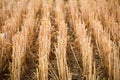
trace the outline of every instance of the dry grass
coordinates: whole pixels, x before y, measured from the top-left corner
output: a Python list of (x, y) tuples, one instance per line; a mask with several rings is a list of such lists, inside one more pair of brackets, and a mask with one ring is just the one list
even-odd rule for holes
[(0, 80), (120, 80), (119, 74), (120, 74), (120, 0), (0, 0)]

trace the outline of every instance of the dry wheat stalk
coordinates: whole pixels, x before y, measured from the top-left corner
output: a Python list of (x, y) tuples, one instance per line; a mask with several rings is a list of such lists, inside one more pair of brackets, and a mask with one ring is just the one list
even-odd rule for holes
[(51, 36), (50, 34), (51, 32), (50, 33), (51, 29), (50, 17), (49, 19), (50, 15), (50, 11), (49, 10), (50, 6), (49, 8), (50, 4), (46, 1), (48, 0), (44, 0), (43, 2), (42, 0), (42, 16), (40, 29), (39, 36), (39, 76), (38, 80), (48, 80), (48, 68), (49, 60), (48, 62), (49, 58), (49, 56), (51, 41), (50, 43), (51, 37), (50, 39)]
[(120, 80), (120, 75), (119, 77), (120, 71), (120, 59), (119, 55), (120, 55), (119, 49), (117, 50), (116, 51), (117, 47), (114, 43), (113, 46), (112, 45), (114, 52), (113, 50), (114, 53), (113, 58), (114, 62), (113, 60), (114, 65), (113, 70), (113, 79), (116, 80)]
[[(89, 14), (91, 11), (89, 10), (93, 7), (90, 6), (90, 4), (89, 0), (78, 0), (79, 4), (79, 7), (81, 11), (81, 15), (84, 20), (85, 23), (88, 24), (89, 18)], [(91, 1), (92, 3), (92, 0)]]
[(2, 47), (2, 43), (4, 39), (5, 34), (4, 33), (0, 33), (0, 47), (1, 45), (0, 49)]
[[(115, 14), (111, 14), (109, 8), (108, 4), (109, 5), (111, 5), (104, 0), (101, 1), (97, 0), (97, 9), (98, 15), (104, 27), (105, 31), (110, 33), (111, 34), (111, 38), (114, 38), (112, 39), (118, 41), (120, 38), (119, 32), (120, 28), (119, 23), (119, 18), (118, 18), (118, 22), (116, 22), (117, 17), (116, 19), (115, 16), (115, 15), (118, 17), (120, 16), (118, 15), (117, 14), (119, 14), (120, 12), (118, 11), (120, 11), (119, 7), (115, 7), (117, 8), (115, 10), (116, 12), (117, 13)], [(118, 6), (120, 4), (116, 4), (116, 6)], [(113, 1), (112, 4), (114, 5)], [(112, 13), (114, 13), (113, 11)], [(102, 4), (99, 4), (100, 3)]]
[(5, 42), (3, 42), (5, 38), (4, 39), (5, 34), (1, 33), (0, 34), (0, 61), (1, 59), (0, 64), (0, 73), (2, 69), (2, 60), (3, 52), (2, 47), (3, 49), (3, 43)]
[(85, 29), (85, 26), (83, 22), (82, 24), (80, 20), (77, 24), (76, 22), (75, 30), (77, 38), (80, 48), (82, 55), (83, 69), (83, 75), (87, 77), (85, 78), (88, 80), (92, 80), (93, 79), (92, 75), (93, 77), (92, 73), (93, 69), (92, 71), (93, 61), (93, 53), (92, 49), (93, 51), (91, 44), (91, 43), (90, 39), (91, 41), (90, 37), (88, 37), (86, 32), (88, 31)]
[(57, 63), (59, 75), (60, 80), (67, 80), (69, 76), (69, 74), (67, 64), (66, 55), (68, 54), (66, 54), (67, 40), (67, 28), (64, 18), (65, 17), (63, 9), (64, 9), (64, 4), (63, 0), (59, 0), (59, 1), (56, 0), (55, 2), (56, 6), (55, 9), (56, 17), (56, 21), (58, 28), (58, 33), (59, 33), (57, 37), (57, 41), (56, 52)]
[(2, 32), (2, 26), (4, 22), (7, 18), (9, 16), (10, 12), (9, 10), (12, 10), (11, 6), (13, 5), (10, 5), (9, 8), (8, 10), (8, 4), (9, 6), (10, 2), (5, 0), (1, 0), (0, 3), (0, 24), (1, 28), (0, 26), (0, 32)]
[[(87, 11), (87, 16), (88, 17), (84, 18), (85, 16), (82, 17), (86, 20), (86, 24), (87, 22), (91, 24), (91, 20), (93, 20), (97, 17), (96, 16), (98, 17), (101, 12), (100, 10), (102, 10), (99, 8), (103, 8), (102, 9), (103, 14), (99, 16), (101, 17), (101, 16), (105, 16), (106, 22), (107, 22), (105, 26), (104, 26), (106, 30), (104, 31), (103, 32), (103, 27), (100, 23), (101, 27), (99, 30), (100, 25), (98, 28), (97, 21), (93, 23), (97, 25), (92, 28), (94, 28), (93, 30), (97, 32), (92, 34), (95, 34), (93, 35), (99, 34), (97, 35), (98, 37), (97, 36), (98, 40), (98, 45), (101, 45), (101, 47), (99, 46), (101, 52), (100, 53), (100, 57), (102, 54), (102, 57), (101, 57), (103, 60), (104, 65), (107, 66), (108, 71), (109, 75), (109, 77), (113, 76), (114, 75), (114, 79), (117, 78), (119, 79), (119, 77), (117, 76), (119, 72), (119, 68), (114, 68), (114, 69), (113, 71), (113, 66), (111, 65), (116, 64), (116, 67), (118, 67), (118, 66), (119, 61), (118, 60), (119, 56), (118, 58), (119, 54), (115, 52), (118, 50), (113, 48), (115, 47), (115, 45), (110, 39), (109, 35), (107, 33), (107, 29), (109, 30), (114, 38), (115, 39), (119, 39), (119, 28), (118, 24), (114, 21), (114, 18), (110, 17), (108, 11), (108, 10), (105, 5), (107, 5), (105, 1), (103, 0), (101, 1), (103, 2), (96, 2), (90, 3), (90, 2), (86, 0), (86, 2), (84, 1), (80, 1), (82, 2), (81, 5), (81, 12), (84, 14), (86, 14), (86, 12), (84, 12), (85, 9), (88, 9), (85, 11)], [(87, 3), (88, 4), (89, 4), (89, 7), (85, 8)], [(98, 6), (99, 7), (98, 12), (97, 14), (97, 9), (96, 7)], [(116, 74), (115, 74), (116, 73), (112, 74), (116, 69), (117, 70)], [(117, 59), (117, 61), (112, 61), (116, 59), (115, 58), (116, 56)], [(86, 3), (85, 6), (83, 2), (84, 2)], [(102, 5), (100, 4), (99, 3), (103, 3)], [(112, 28), (109, 26), (112, 25)], [(110, 21), (109, 23), (106, 21)], [(107, 65), (105, 64), (109, 64), (109, 66)], [(115, 56), (115, 57), (114, 58), (113, 55)], [(104, 19), (103, 17), (101, 18)], [(108, 56), (105, 55), (107, 54)], [(100, 5), (96, 5), (98, 4)]]
[(12, 49), (13, 49), (12, 60), (12, 65), (11, 78), (13, 80), (22, 80), (20, 78), (22, 71), (21, 72), (24, 61), (25, 57), (25, 50), (26, 52), (25, 45), (25, 37), (23, 33), (18, 33), (14, 36), (13, 36), (12, 40), (13, 44)]
[[(26, 14), (24, 19), (23, 20), (23, 26), (21, 27), (22, 29), (22, 31), (25, 36), (25, 47), (26, 49), (30, 49), (31, 45), (32, 47), (34, 36), (35, 38), (35, 31), (37, 27), (36, 25), (36, 21), (35, 23), (36, 19), (35, 21), (36, 15), (40, 8), (41, 2), (41, 0), (30, 0), (27, 6)], [(40, 71), (37, 71), (37, 79), (39, 80), (39, 77), (38, 72)], [(26, 53), (27, 55), (27, 50)]]
[(47, 80), (48, 76), (48, 66), (49, 60), (48, 62), (50, 47), (50, 25), (51, 27), (49, 20), (50, 19), (44, 18), (43, 18), (41, 22), (43, 24), (40, 26), (39, 41), (39, 68), (40, 76), (40, 80), (42, 79), (43, 80)]
[[(109, 78), (113, 77), (111, 76), (114, 75), (114, 79), (116, 76), (117, 78), (120, 76), (117, 76), (118, 74), (113, 73), (115, 69), (116, 70), (117, 69), (118, 72), (116, 73), (119, 73), (118, 63), (119, 64), (118, 58), (119, 56), (117, 55), (120, 55), (116, 52), (117, 50), (115, 47), (114, 43), (111, 41), (109, 36), (103, 29), (103, 27), (99, 21), (95, 20), (94, 19), (92, 23), (92, 20), (90, 23), (93, 30), (93, 33), (95, 37), (97, 42), (96, 42), (98, 46), (97, 48), (99, 49), (99, 54), (103, 61), (103, 65), (108, 69)], [(115, 68), (113, 67), (115, 66), (118, 68)], [(114, 65), (115, 63), (116, 65)]]
[[(35, 17), (39, 9), (39, 8), (36, 8), (37, 5), (38, 7), (40, 6), (40, 1), (41, 0), (33, 1), (35, 0), (30, 0), (27, 7), (27, 11), (26, 16), (24, 20), (23, 27), (22, 25), (22, 30), (25, 35), (26, 41), (26, 46), (30, 46), (32, 43), (32, 42), (34, 35), (34, 31), (36, 27), (35, 26)], [(38, 5), (38, 4), (39, 4), (39, 5)]]
[[(77, 41), (80, 47), (82, 53), (83, 67), (83, 75), (86, 76), (86, 79), (89, 80), (93, 79), (93, 77), (92, 70), (93, 72), (92, 68), (93, 64), (92, 65), (93, 57), (93, 53), (91, 44), (90, 39), (87, 35), (85, 27), (85, 24), (82, 24), (80, 19), (79, 18), (80, 16), (79, 15), (77, 1), (76, 0), (72, 1), (74, 0), (69, 0), (70, 15), (70, 16), (72, 20), (73, 21), (71, 21), (74, 28), (74, 30), (76, 34), (75, 35), (77, 36), (77, 40), (79, 41)], [(86, 18), (88, 18), (87, 16)]]
[[(16, 34), (13, 38), (13, 46), (14, 44), (13, 49), (13, 53), (12, 60), (13, 58), (12, 64), (11, 79), (16, 80), (20, 80), (21, 72), (21, 68), (24, 61), (25, 54), (26, 52), (25, 50), (30, 47), (30, 45), (32, 41), (32, 39), (34, 35), (35, 20), (34, 17), (35, 19), (35, 15), (37, 12), (37, 11), (35, 12), (35, 7), (38, 6), (38, 5), (35, 6), (35, 2), (32, 0), (30, 0), (27, 8), (28, 11), (22, 27), (22, 32), (17, 35)], [(21, 1), (24, 2), (24, 1), (25, 0)], [(22, 7), (24, 7), (23, 5)], [(20, 15), (19, 13), (18, 15)], [(14, 42), (15, 40), (15, 44)]]
[(0, 64), (0, 72), (2, 72), (4, 70), (5, 66), (6, 65), (8, 61), (9, 53), (8, 53), (10, 49), (10, 45), (11, 47), (10, 42), (9, 35), (6, 33), (0, 33), (0, 61), (1, 59)]
[(21, 0), (16, 3), (16, 4), (13, 12), (11, 18), (7, 19), (5, 22), (4, 26), (2, 26), (2, 31), (5, 32), (9, 33), (10, 37), (16, 33), (18, 30), (19, 32), (19, 27), (22, 14), (24, 11), (26, 7), (27, 1), (28, 0)]
[(77, 0), (69, 0), (68, 7), (70, 13), (69, 16), (71, 19), (72, 25), (75, 26), (75, 23), (78, 21), (79, 17), (79, 13), (78, 9)]

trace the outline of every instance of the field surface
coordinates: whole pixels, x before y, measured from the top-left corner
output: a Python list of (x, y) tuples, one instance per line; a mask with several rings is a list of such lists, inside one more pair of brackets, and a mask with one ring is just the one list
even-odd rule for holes
[(0, 80), (120, 80), (120, 0), (0, 0)]

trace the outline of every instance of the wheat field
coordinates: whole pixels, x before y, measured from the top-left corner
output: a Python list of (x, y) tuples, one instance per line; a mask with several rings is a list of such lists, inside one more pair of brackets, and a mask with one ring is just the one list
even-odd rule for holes
[(0, 0), (0, 80), (120, 80), (120, 0)]

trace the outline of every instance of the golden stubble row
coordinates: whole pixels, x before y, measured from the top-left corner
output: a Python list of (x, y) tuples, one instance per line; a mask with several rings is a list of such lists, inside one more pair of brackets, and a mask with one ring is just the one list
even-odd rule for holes
[(61, 80), (66, 80), (71, 79), (71, 74), (68, 69), (66, 56), (67, 56), (66, 50), (67, 44), (67, 24), (65, 22), (65, 5), (64, 7), (65, 4), (63, 0), (58, 0), (60, 1), (56, 0), (55, 1), (55, 21), (57, 25), (58, 31), (57, 42), (56, 49), (56, 53), (55, 54), (57, 59), (57, 63), (59, 78)]
[[(93, 69), (93, 66), (95, 69), (93, 61), (94, 56), (93, 58), (93, 50), (91, 42), (91, 37), (89, 36), (87, 36), (87, 32), (84, 21), (81, 19), (82, 15), (80, 16), (79, 17), (80, 13), (78, 9), (78, 7), (77, 0), (69, 0), (69, 2), (68, 7), (70, 11), (69, 11), (70, 13), (69, 18), (70, 16), (69, 20), (71, 17), (71, 20), (75, 34), (77, 43), (78, 43), (79, 48), (81, 52), (79, 53), (83, 56), (81, 57), (82, 59), (83, 73), (83, 74), (86, 78), (88, 80), (96, 79), (95, 73)], [(88, 17), (84, 16), (85, 17), (87, 18)]]
[[(26, 8), (26, 14), (24, 19), (23, 20), (23, 26), (22, 24), (20, 33), (19, 30), (16, 35), (13, 36), (12, 41), (13, 45), (12, 50), (13, 48), (12, 59), (12, 64), (11, 79), (14, 80), (21, 80), (22, 71), (23, 73), (24, 71), (23, 66), (25, 66), (24, 63), (25, 65), (25, 60), (27, 52), (26, 49), (27, 49), (31, 46), (34, 35), (35, 25), (35, 16), (37, 12), (39, 9), (38, 10), (39, 5), (38, 4), (40, 1), (41, 0), (37, 0), (37, 3), (33, 0), (30, 0), (27, 6), (26, 5), (27, 10)], [(24, 0), (23, 1), (21, 0), (25, 5), (26, 0), (25, 3)], [(23, 5), (22, 7), (24, 7)]]
[(39, 72), (38, 70), (38, 76), (37, 80), (48, 80), (48, 72), (49, 58), (50, 51), (51, 41), (51, 29), (50, 14), (50, 9), (51, 3), (49, 1), (46, 0), (42, 1), (41, 14), (42, 12), (41, 25), (39, 25), (39, 30), (40, 28), (39, 35), (39, 39), (38, 37), (39, 41), (38, 39), (39, 43), (39, 63), (38, 68)]

